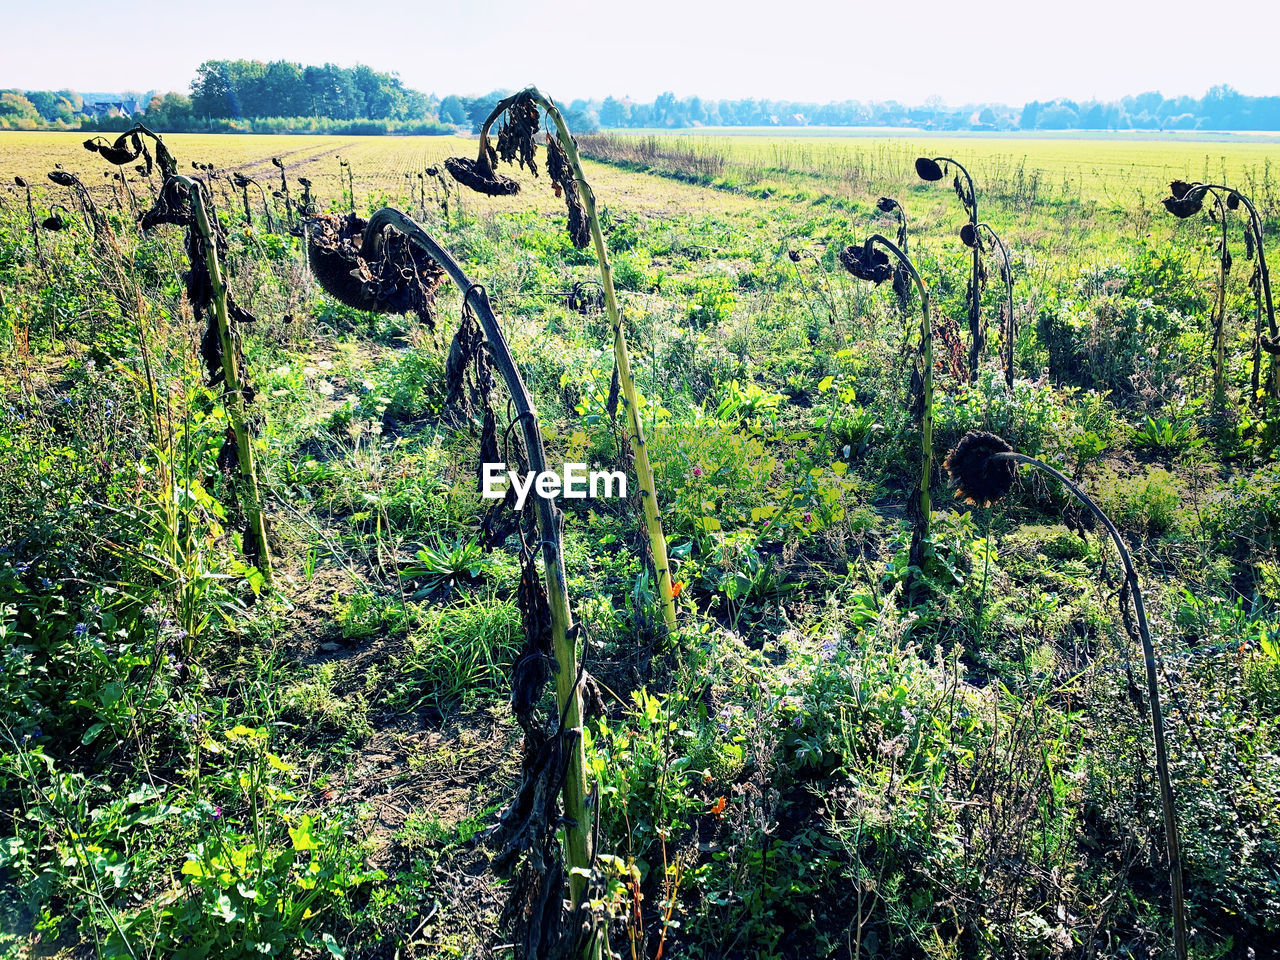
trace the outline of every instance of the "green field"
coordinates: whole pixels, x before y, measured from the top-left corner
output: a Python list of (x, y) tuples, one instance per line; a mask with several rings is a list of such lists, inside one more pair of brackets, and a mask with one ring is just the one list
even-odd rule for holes
[[(625, 391), (611, 404), (616, 348), (594, 247), (574, 246), (540, 146), (538, 174), (501, 163), (520, 193), (487, 197), (461, 188), (442, 164), (478, 146), (465, 138), (166, 135), (179, 174), (197, 179), (214, 212), (218, 263), (236, 307), (230, 329), (246, 388), (229, 394), (213, 284), (203, 282), (188, 193), (83, 148), (80, 133), (0, 133), (0, 957), (526, 957), (532, 917), (596, 934), (597, 956), (727, 958), (1173, 958), (1172, 900), (1151, 716), (1162, 705), (1192, 944), (1197, 960), (1274, 957), (1280, 937), (1280, 411), (1239, 208), (1225, 212), (1230, 266), (1219, 302), (1222, 224), (1205, 209), (1178, 220), (1162, 205), (1173, 179), (1227, 182), (1254, 199), (1271, 261), (1280, 264), (1280, 145), (1273, 140), (891, 135), (608, 134), (579, 137), (617, 292), (675, 588), (676, 628), (665, 627)], [(347, 216), (390, 206), (414, 218), (483, 286), (534, 405), (549, 464), (580, 462), (629, 474), (628, 499), (560, 500), (570, 647), (585, 669), (580, 688), (551, 681), (556, 614), (536, 601), (547, 530), (479, 495), (482, 462), (524, 458), (515, 397), (467, 346), (462, 296), (446, 282), (419, 313), (359, 309), (430, 278), (432, 263), (364, 250)], [(1154, 703), (1130, 593), (1112, 541), (1060, 484), (1026, 466), (991, 506), (965, 503), (942, 460), (972, 430), (988, 431), (1064, 473), (1097, 501), (1132, 552), (1157, 655)], [(987, 331), (971, 373), (966, 213), (951, 182), (918, 178), (917, 156), (951, 156), (972, 173), (980, 215), (1009, 247), (1012, 317), (996, 248), (986, 240), (978, 309)], [(929, 294), (934, 395), (925, 403), (920, 296), (855, 277), (866, 236), (899, 237), (885, 196), (906, 213), (906, 248)], [(549, 802), (509, 868), (492, 828), (526, 776)], [(591, 836), (585, 915), (569, 919), (558, 906), (573, 887), (558, 872), (578, 825)], [(585, 760), (585, 823), (563, 824), (555, 798), (574, 778), (537, 751), (543, 743)], [(274, 578), (254, 551), (246, 447), (253, 451)], [(547, 667), (533, 691), (539, 726), (522, 729), (511, 703), (529, 684), (517, 662)], [(933, 448), (926, 531), (918, 504), (926, 409)], [(326, 273), (321, 242), (338, 223), (356, 240)], [(582, 736), (560, 734), (557, 711), (585, 691)], [(49, 179), (59, 169), (80, 178), (85, 194)], [(138, 216), (155, 209), (170, 219), (142, 232)]]

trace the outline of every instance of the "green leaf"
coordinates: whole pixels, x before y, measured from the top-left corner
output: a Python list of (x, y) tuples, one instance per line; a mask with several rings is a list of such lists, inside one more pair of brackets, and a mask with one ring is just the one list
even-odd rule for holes
[(303, 815), (297, 828), (290, 827), (288, 831), (292, 845), (294, 850), (298, 851), (313, 850), (317, 848), (311, 837), (312, 818), (308, 815)]

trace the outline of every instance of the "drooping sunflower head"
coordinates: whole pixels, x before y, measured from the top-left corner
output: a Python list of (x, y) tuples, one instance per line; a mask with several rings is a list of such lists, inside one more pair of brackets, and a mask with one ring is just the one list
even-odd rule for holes
[(1169, 212), (1180, 219), (1184, 219), (1194, 215), (1201, 210), (1203, 203), (1204, 189), (1195, 189), (1195, 185), (1180, 180), (1176, 180), (1170, 183), (1171, 195), (1163, 200), (1163, 204)]
[(988, 506), (1002, 499), (1010, 491), (1016, 472), (1016, 466), (1013, 460), (999, 455), (1013, 453), (1013, 448), (999, 436), (985, 431), (969, 431), (947, 455), (943, 465), (950, 477), (958, 498), (978, 506)]
[(854, 245), (846, 246), (839, 254), (840, 263), (856, 278), (879, 284), (891, 278), (894, 272), (888, 256), (885, 252), (877, 248), (869, 240), (861, 246)]
[(915, 162), (915, 168), (918, 176), (923, 180), (931, 182), (935, 182), (940, 180), (944, 177), (944, 172), (941, 166), (933, 159), (926, 157), (918, 157)]
[(462, 157), (447, 157), (444, 162), (446, 169), (455, 180), (474, 191), (491, 196), (504, 196), (519, 193), (520, 187), (517, 181), (493, 171), (491, 164), (487, 170), (475, 159)]

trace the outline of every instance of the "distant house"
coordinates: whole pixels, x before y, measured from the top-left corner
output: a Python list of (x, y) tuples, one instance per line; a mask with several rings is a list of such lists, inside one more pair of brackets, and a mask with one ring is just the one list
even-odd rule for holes
[(132, 115), (134, 104), (121, 101), (96, 101), (91, 103), (86, 102), (82, 110), (85, 114), (95, 120)]

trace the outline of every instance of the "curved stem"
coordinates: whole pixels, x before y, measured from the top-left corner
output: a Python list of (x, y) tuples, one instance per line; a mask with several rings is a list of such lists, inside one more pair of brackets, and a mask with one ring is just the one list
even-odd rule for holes
[[(571, 898), (576, 909), (585, 893), (585, 877), (571, 871), (590, 866), (586, 802), (585, 759), (582, 732), (582, 705), (576, 649), (571, 638), (572, 629), (561, 535), (562, 515), (551, 500), (535, 493), (541, 553), (552, 622), (552, 639), (558, 667), (556, 676), (557, 702), (566, 737), (572, 739), (563, 791), (566, 824), (565, 829)], [(374, 255), (381, 243), (383, 228), (390, 226), (401, 232), (442, 266), (472, 307), (486, 337), (491, 358), (505, 384), (522, 431), (530, 471), (539, 476), (546, 470), (546, 457), (539, 423), (531, 395), (523, 382), (484, 288), (474, 285), (451, 254), (420, 225), (398, 210), (383, 208), (371, 215), (363, 238), (362, 255)]]
[(1052, 476), (1064, 485), (1106, 528), (1119, 553), (1133, 602), (1144, 657), (1153, 731), (1153, 737), (1167, 849), (1172, 896), (1175, 953), (1178, 960), (1187, 960), (1187, 937), (1180, 847), (1167, 752), (1164, 719), (1158, 684), (1156, 656), (1149, 629), (1140, 584), (1128, 550), (1116, 527), (1100, 507), (1073, 482), (1059, 471), (1039, 460), (1021, 453), (998, 453), (995, 458), (1012, 460), (1032, 466)]
[[(969, 353), (970, 371), (970, 382), (976, 382), (979, 360), (983, 345), (982, 341), (979, 276), (981, 265), (979, 245), (975, 242), (972, 251), (971, 284), (969, 310), (969, 321), (971, 340)], [(965, 177), (968, 189), (970, 223), (974, 228), (976, 238), (979, 221), (976, 194), (972, 178), (965, 167), (954, 159), (946, 157), (935, 157), (935, 162), (945, 162), (955, 166)]]
[(607, 316), (614, 335), (615, 362), (626, 412), (649, 547), (656, 576), (659, 599), (667, 631), (675, 629), (676, 617), (672, 580), (666, 540), (661, 518), (653, 472), (640, 413), (638, 397), (631, 368), (625, 332), (613, 283), (611, 266), (599, 221), (594, 192), (585, 177), (576, 144), (557, 105), (531, 85), (519, 93), (501, 100), (482, 124), (478, 162), (488, 170), (488, 134), (497, 117), (522, 96), (529, 96), (547, 113), (556, 128), (557, 136), (573, 171), (585, 212), (599, 266)]
[(1005, 349), (1006, 356), (1005, 365), (1006, 384), (1012, 390), (1014, 378), (1014, 347), (1015, 327), (1013, 297), (1013, 284), (1011, 263), (1007, 248), (1002, 240), (988, 223), (982, 221), (977, 227), (984, 228), (999, 248), (1004, 264), (1004, 275), (1007, 298), (1008, 322)]
[(1227, 208), (1223, 198), (1217, 191), (1212, 191), (1221, 229), (1219, 264), (1216, 292), (1215, 311), (1213, 317), (1212, 340), (1213, 367), (1212, 374), (1213, 406), (1219, 409), (1225, 404), (1225, 350), (1226, 294), (1227, 272), (1229, 268)]
[[(1191, 191), (1202, 193), (1210, 191), (1222, 191), (1230, 196), (1234, 196), (1247, 208), (1258, 257), (1258, 268), (1262, 299), (1267, 319), (1269, 335), (1273, 338), (1280, 337), (1280, 329), (1277, 324), (1265, 254), (1263, 221), (1250, 197), (1232, 187), (1220, 184), (1197, 183), (1192, 185)], [(1280, 399), (1280, 354), (1271, 354), (1271, 367), (1269, 391), (1274, 399)]]
[(913, 565), (919, 565), (923, 540), (928, 536), (931, 522), (931, 496), (930, 489), (933, 467), (933, 358), (931, 308), (928, 290), (913, 263), (901, 249), (882, 235), (874, 234), (866, 242), (881, 245), (903, 264), (908, 271), (920, 294), (922, 302), (920, 357), (923, 368), (922, 406), (919, 425), (921, 430), (921, 474), (917, 495), (918, 516), (914, 528), (910, 558)]

